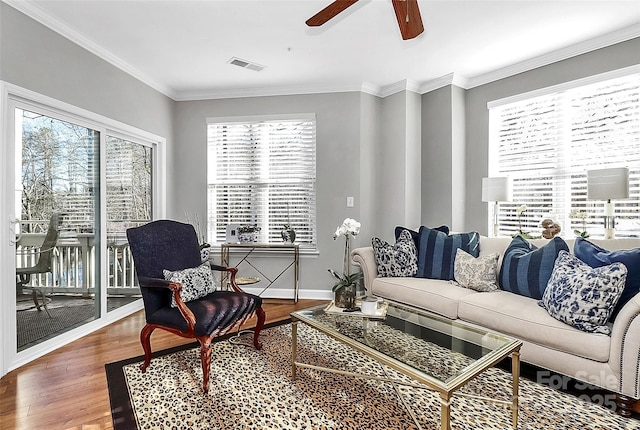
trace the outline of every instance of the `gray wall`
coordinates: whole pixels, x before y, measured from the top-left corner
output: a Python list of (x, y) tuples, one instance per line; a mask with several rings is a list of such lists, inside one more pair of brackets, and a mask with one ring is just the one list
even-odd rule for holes
[[(406, 92), (400, 92), (385, 98), (382, 102), (382, 138), (378, 149), (379, 159), (377, 160), (376, 171), (378, 175), (377, 207), (378, 215), (376, 221), (376, 235), (386, 240), (391, 240), (393, 225), (403, 225), (406, 217), (405, 206), (407, 199), (405, 183), (407, 140), (407, 132), (406, 119), (408, 114), (406, 103)], [(382, 205), (385, 210), (380, 210)]]
[(406, 92), (407, 119), (406, 120), (406, 146), (404, 175), (405, 187), (405, 215), (402, 225), (407, 226), (415, 226), (419, 225), (421, 218), (421, 199), (416, 197), (421, 196), (422, 183), (419, 179), (421, 175), (421, 161), (422, 147), (421, 132), (422, 128), (421, 117), (422, 102), (419, 94), (412, 92)]
[(447, 86), (422, 95), (422, 127), (421, 180), (422, 184), (421, 199), (422, 205), (421, 224), (428, 226), (451, 225), (453, 218), (453, 196), (452, 165), (453, 161), (452, 144), (453, 140), (452, 117), (453, 104), (451, 87)]
[(366, 93), (361, 93), (361, 107), (360, 111), (361, 119), (360, 128), (361, 132), (360, 143), (360, 176), (358, 184), (359, 188), (359, 203), (357, 200), (355, 205), (359, 207), (360, 212), (361, 232), (357, 242), (362, 245), (369, 244), (372, 236), (380, 234), (381, 230), (378, 225), (378, 190), (382, 185), (381, 176), (378, 167), (382, 163), (379, 149), (382, 144), (382, 99)]
[[(282, 96), (178, 102), (175, 116), (176, 146), (173, 155), (175, 162), (175, 188), (181, 191), (174, 196), (168, 215), (182, 219), (184, 208), (206, 215), (206, 118), (213, 117), (307, 113), (315, 113), (317, 121), (317, 208), (318, 256), (303, 258), (301, 264), (301, 290), (328, 290), (332, 284), (332, 278), (327, 272), (328, 268), (341, 270), (344, 243), (344, 239), (333, 241), (332, 236), (336, 229), (347, 216), (362, 222), (361, 216), (360, 151), (361, 96), (359, 92)], [(369, 243), (370, 237), (363, 228), (363, 232), (354, 242), (354, 246)], [(346, 207), (346, 196), (355, 196), (355, 206), (351, 209)]]
[(465, 117), (465, 90), (459, 87), (451, 85), (451, 135), (452, 139), (451, 144), (451, 159), (452, 209), (450, 226), (452, 231), (465, 231), (466, 227), (465, 223), (466, 203), (465, 199), (466, 195), (465, 178), (467, 172), (465, 158), (466, 150)]
[(421, 138), (420, 134), (421, 128), (421, 95), (408, 91), (402, 91), (389, 96), (381, 100), (381, 121), (380, 134), (375, 151), (376, 157), (374, 161), (376, 182), (374, 219), (375, 231), (371, 234), (388, 241), (394, 241), (393, 228), (398, 225), (416, 227), (420, 224), (420, 214), (421, 208), (419, 196), (421, 192), (420, 172)]

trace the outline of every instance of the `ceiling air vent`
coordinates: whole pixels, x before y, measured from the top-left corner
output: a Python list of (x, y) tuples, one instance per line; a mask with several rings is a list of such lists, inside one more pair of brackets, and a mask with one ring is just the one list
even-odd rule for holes
[(230, 64), (255, 71), (259, 71), (263, 70), (266, 66), (240, 59), (236, 57), (232, 57), (228, 62)]

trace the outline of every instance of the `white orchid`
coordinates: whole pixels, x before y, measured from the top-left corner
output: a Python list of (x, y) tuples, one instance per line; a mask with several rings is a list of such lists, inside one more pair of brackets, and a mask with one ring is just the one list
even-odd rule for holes
[(520, 216), (528, 209), (527, 205), (520, 205), (522, 206), (518, 207), (516, 211), (518, 216)]
[(363, 277), (361, 272), (350, 274), (350, 264), (349, 260), (350, 252), (350, 239), (358, 235), (360, 231), (361, 224), (357, 221), (347, 217), (340, 226), (336, 230), (333, 236), (334, 240), (341, 236), (345, 236), (345, 244), (343, 260), (343, 271), (342, 276), (330, 268), (328, 271), (335, 277), (338, 282), (333, 287), (333, 291), (336, 292), (346, 286), (354, 285)]
[(582, 227), (583, 227), (582, 231), (578, 230), (579, 229), (574, 229), (574, 235), (584, 238), (588, 238), (589, 234), (586, 229), (586, 225), (587, 211), (581, 211), (577, 209), (573, 209), (568, 216), (572, 219), (578, 219), (582, 220)]
[(341, 236), (349, 237), (351, 236), (355, 237), (359, 234), (361, 225), (358, 221), (350, 218), (346, 218), (340, 226), (336, 230), (333, 236), (334, 240)]
[(587, 218), (587, 214), (585, 211), (581, 211), (577, 209), (572, 209), (569, 215), (570, 218), (575, 219), (581, 219), (583, 220)]

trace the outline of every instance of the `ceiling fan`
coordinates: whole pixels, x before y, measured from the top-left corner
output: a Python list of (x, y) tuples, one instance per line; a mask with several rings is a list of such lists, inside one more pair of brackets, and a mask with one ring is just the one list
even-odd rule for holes
[[(413, 39), (424, 31), (423, 25), (418, 5), (418, 0), (392, 0), (393, 6), (403, 40)], [(307, 26), (320, 26), (322, 25), (358, 1), (359, 0), (336, 0), (306, 21)]]

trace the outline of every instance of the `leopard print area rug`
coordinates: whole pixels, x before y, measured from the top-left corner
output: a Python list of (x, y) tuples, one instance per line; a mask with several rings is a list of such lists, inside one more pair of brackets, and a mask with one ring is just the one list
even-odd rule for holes
[[(440, 429), (439, 394), (427, 390), (308, 369), (298, 369), (296, 381), (291, 381), (291, 325), (284, 325), (264, 330), (261, 335), (263, 350), (222, 341), (214, 344), (209, 394), (204, 396), (201, 386), (202, 376), (198, 347), (154, 358), (144, 375), (139, 369), (140, 361), (122, 367), (138, 429), (356, 429), (371, 430)], [(640, 421), (622, 418), (605, 408), (521, 378), (520, 385), (519, 430), (626, 430), (640, 430)], [(298, 361), (325, 367), (408, 381), (407, 377), (300, 323), (298, 327)], [(451, 427), (455, 430), (511, 430), (511, 412), (507, 407), (465, 397), (454, 397), (451, 409)], [(491, 368), (462, 388), (463, 392), (509, 400), (511, 375), (501, 369)], [(120, 428), (114, 415), (114, 429)]]

